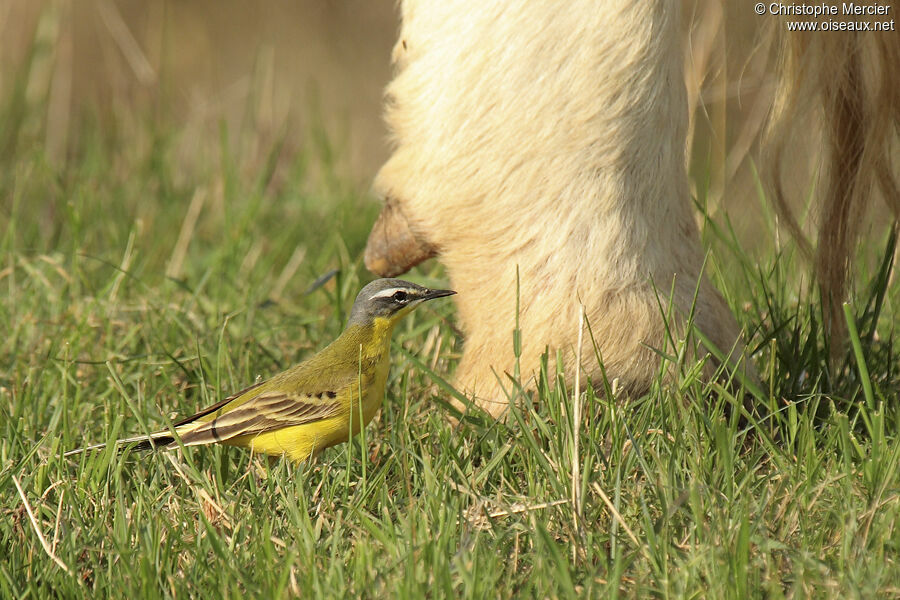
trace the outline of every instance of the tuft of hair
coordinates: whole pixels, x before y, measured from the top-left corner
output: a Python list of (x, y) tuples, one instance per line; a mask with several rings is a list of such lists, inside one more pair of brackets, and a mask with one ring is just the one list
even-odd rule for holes
[[(832, 359), (842, 352), (846, 334), (841, 305), (848, 296), (852, 259), (860, 234), (860, 223), (878, 196), (884, 201), (896, 219), (900, 221), (900, 174), (898, 170), (898, 141), (900, 137), (900, 37), (888, 32), (790, 33), (782, 19), (769, 19), (768, 26), (776, 29), (769, 36), (778, 78), (775, 99), (765, 137), (764, 163), (771, 197), (777, 212), (805, 254), (813, 259), (824, 311), (826, 331), (830, 334)], [(803, 153), (795, 152), (794, 140), (805, 138), (804, 129), (810, 126), (810, 115), (814, 115), (822, 141), (817, 195), (821, 200), (817, 238), (814, 244), (803, 233), (784, 190), (784, 165), (793, 165)]]

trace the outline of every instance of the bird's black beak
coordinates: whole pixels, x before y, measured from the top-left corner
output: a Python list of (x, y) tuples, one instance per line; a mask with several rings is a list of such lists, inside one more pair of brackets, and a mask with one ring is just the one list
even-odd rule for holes
[(458, 292), (451, 290), (429, 290), (422, 298), (423, 301), (442, 297), (449, 296), (456, 294)]

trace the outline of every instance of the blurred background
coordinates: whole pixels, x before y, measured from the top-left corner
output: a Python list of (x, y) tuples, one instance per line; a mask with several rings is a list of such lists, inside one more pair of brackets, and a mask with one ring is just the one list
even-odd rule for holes
[(287, 152), (297, 149), (312, 128), (320, 129), (334, 145), (347, 173), (365, 183), (387, 153), (386, 138), (380, 119), (381, 92), (390, 74), (390, 52), (398, 24), (393, 1), (266, 0), (252, 3), (233, 0), (155, 0), (3, 0), (0, 4), (0, 97), (6, 100), (18, 77), (28, 88), (21, 114), (35, 121), (30, 128), (43, 130), (47, 154), (55, 161), (65, 161), (78, 146), (77, 138), (88, 128), (99, 126), (104, 135), (129, 145), (147, 143), (148, 123), (157, 131), (168, 126), (178, 129), (178, 156), (188, 164), (219, 144), (223, 125), (227, 128), (243, 159), (253, 161), (281, 136)]
[[(274, 143), (279, 143), (279, 162), (308, 145), (311, 139), (328, 140), (330, 156), (342, 172), (364, 191), (389, 150), (381, 115), (382, 91), (390, 75), (390, 51), (400, 23), (394, 0), (267, 0), (251, 3), (232, 0), (4, 0), (0, 5), (0, 99), (11, 102), (10, 90), (19, 84), (27, 88), (16, 115), (25, 120), (17, 137), (42, 144), (49, 160), (58, 164), (76, 155), (86, 129), (131, 153), (143, 153), (161, 131), (173, 131), (173, 160), (187, 173), (220, 149), (224, 132), (239, 161), (249, 164), (265, 162)], [(745, 7), (718, 1), (683, 0), (688, 86), (692, 110), (692, 173), (713, 213), (724, 206), (736, 210), (741, 223), (760, 210), (747, 158), (753, 153), (772, 94), (771, 74), (764, 72), (767, 57), (757, 31), (763, 19), (749, 18)], [(806, 187), (808, 175), (799, 173), (796, 180)]]
[[(256, 218), (255, 231), (281, 231), (289, 241), (287, 223), (294, 222), (304, 249), (323, 247), (329, 234), (337, 236), (331, 250), (308, 253), (309, 277), (358, 259), (379, 206), (370, 189), (372, 179), (391, 149), (381, 117), (383, 90), (391, 75), (390, 54), (399, 26), (399, 8), (394, 0), (263, 0), (253, 3), (225, 0), (0, 0), (0, 172), (0, 229), (18, 213), (17, 240), (36, 251), (50, 251), (71, 233), (72, 213), (64, 218), (66, 206), (76, 206), (79, 222), (106, 221), (112, 206), (120, 219), (110, 219), (107, 243), (101, 250), (90, 235), (75, 245), (83, 251), (110, 251), (127, 241), (127, 223), (139, 223), (137, 244), (151, 237), (160, 249), (146, 260), (168, 261), (167, 276), (180, 276), (187, 254), (166, 258), (163, 248), (177, 242), (158, 235), (180, 221), (186, 251), (204, 252), (198, 241), (214, 247), (227, 223)], [(682, 0), (686, 83), (691, 123), (688, 144), (690, 181), (706, 243), (716, 256), (725, 231), (730, 250), (755, 258), (791, 246), (764, 190), (767, 173), (758, 173), (760, 142), (775, 93), (773, 17), (757, 17), (745, 3), (726, 0)], [(797, 128), (789, 163), (781, 166), (787, 199), (807, 236), (813, 239), (819, 215), (815, 172), (822, 162), (821, 116), (812, 109)], [(276, 262), (287, 261), (301, 251), (286, 241)], [(795, 274), (807, 282), (808, 258), (802, 259)], [(886, 222), (870, 215), (880, 240)], [(875, 268), (879, 250), (864, 262)], [(269, 251), (268, 240), (261, 240), (258, 252)], [(727, 278), (729, 267), (713, 265)]]

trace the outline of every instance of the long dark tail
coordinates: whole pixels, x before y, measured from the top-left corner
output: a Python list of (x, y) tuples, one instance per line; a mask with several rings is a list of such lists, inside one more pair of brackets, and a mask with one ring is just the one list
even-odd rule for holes
[[(177, 446), (175, 439), (171, 432), (167, 431), (161, 431), (152, 434), (149, 436), (145, 435), (117, 440), (113, 443), (119, 452), (129, 447), (133, 450), (142, 451), (162, 449), (170, 449)], [(107, 447), (107, 443), (101, 443), (72, 450), (65, 452), (63, 456), (68, 457), (91, 451), (98, 451)]]

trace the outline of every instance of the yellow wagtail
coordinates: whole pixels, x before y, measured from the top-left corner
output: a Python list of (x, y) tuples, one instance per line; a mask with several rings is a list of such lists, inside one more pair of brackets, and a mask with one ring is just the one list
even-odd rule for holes
[[(286, 455), (294, 461), (302, 461), (322, 449), (347, 440), (371, 420), (381, 403), (390, 366), (389, 351), (392, 332), (396, 323), (416, 306), (424, 301), (455, 294), (453, 290), (432, 290), (400, 279), (379, 279), (368, 284), (359, 293), (352, 308), (347, 327), (337, 339), (320, 352), (304, 362), (266, 381), (255, 384), (191, 416), (173, 423), (174, 431), (166, 430), (116, 441), (117, 445), (137, 442), (135, 449), (174, 448), (181, 444), (187, 446), (217, 443), (250, 448), (255, 452), (271, 455)], [(105, 447), (100, 444), (66, 452), (65, 456)]]

